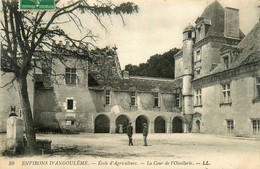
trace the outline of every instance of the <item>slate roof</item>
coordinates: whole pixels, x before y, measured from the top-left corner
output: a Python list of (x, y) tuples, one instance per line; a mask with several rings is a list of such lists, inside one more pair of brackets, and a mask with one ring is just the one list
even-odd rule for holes
[(178, 52), (173, 56), (176, 57), (183, 54), (183, 47), (178, 51), (180, 52)]
[(260, 22), (258, 22), (245, 38), (238, 44), (237, 49), (238, 47), (241, 51), (240, 55), (238, 56), (237, 60), (230, 65), (230, 68), (233, 68), (247, 64), (249, 64), (260, 60)]
[(158, 91), (158, 90), (163, 93), (175, 93), (177, 88), (181, 88), (182, 86), (182, 78), (172, 79), (156, 78), (144, 77), (134, 76), (130, 76), (130, 78), (128, 79), (119, 79), (121, 78), (111, 80), (107, 80), (101, 84), (99, 82), (99, 86), (92, 86), (92, 88), (97, 89), (102, 89), (105, 87), (110, 87), (115, 90), (131, 91), (131, 90), (135, 91), (135, 90), (139, 91), (148, 92)]
[[(258, 22), (245, 38), (238, 44), (236, 48), (241, 51), (240, 52), (240, 53), (234, 61), (230, 64), (230, 68), (228, 69), (234, 69), (241, 66), (247, 65), (253, 63), (259, 62), (260, 60), (260, 22)], [(220, 64), (210, 73), (213, 74), (223, 71), (224, 71), (224, 66), (221, 64)]]
[(209, 28), (208, 32), (206, 36), (210, 35), (219, 36), (223, 37), (224, 35), (224, 9), (218, 1), (214, 1), (213, 3), (206, 7), (201, 16), (203, 18), (211, 21), (211, 26)]
[[(213, 3), (206, 7), (202, 14), (200, 18), (201, 18), (212, 21), (211, 22), (211, 26), (210, 26), (206, 36), (217, 36), (224, 37), (224, 26), (225, 14), (225, 10), (222, 6), (218, 1), (214, 1)], [(240, 38), (243, 38), (244, 36), (243, 32), (239, 29)]]

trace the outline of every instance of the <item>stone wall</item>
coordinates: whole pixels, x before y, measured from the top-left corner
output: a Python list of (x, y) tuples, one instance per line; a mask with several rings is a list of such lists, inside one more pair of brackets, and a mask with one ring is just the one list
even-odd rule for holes
[(175, 78), (181, 77), (182, 76), (184, 72), (183, 71), (183, 60), (182, 53), (181, 55), (175, 56)]
[(206, 85), (202, 87), (202, 107), (195, 107), (194, 111), (202, 114), (201, 124), (201, 128), (200, 132), (204, 133), (215, 134), (229, 134), (227, 131), (227, 124), (226, 120), (232, 119), (234, 122), (234, 132), (230, 135), (239, 136), (252, 136), (252, 119), (256, 118), (260, 119), (259, 109), (260, 111), (260, 102), (253, 102), (255, 95), (255, 77), (258, 73), (259, 76), (259, 71), (254, 73), (241, 74), (237, 76), (230, 79), (231, 83), (231, 96), (232, 100), (231, 104), (222, 104), (222, 87), (220, 83), (215, 83)]

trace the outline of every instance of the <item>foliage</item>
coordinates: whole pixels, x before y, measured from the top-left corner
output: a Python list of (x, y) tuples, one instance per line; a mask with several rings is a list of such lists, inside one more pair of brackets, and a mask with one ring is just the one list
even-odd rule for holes
[[(18, 86), (21, 104), (24, 114), (26, 138), (27, 138), (29, 150), (31, 153), (35, 153), (36, 141), (34, 123), (32, 116), (32, 112), (28, 95), (27, 82), (27, 76), (34, 67), (45, 70), (46, 64), (50, 68), (52, 67), (50, 63), (52, 63), (46, 56), (46, 48), (53, 52), (49, 53), (51, 57), (57, 57), (61, 62), (64, 60), (64, 56), (71, 55), (87, 60), (90, 59), (89, 50), (90, 46), (94, 47), (96, 46), (89, 42), (96, 39), (90, 29), (82, 39), (76, 39), (68, 35), (60, 26), (67, 23), (61, 22), (63, 15), (69, 18), (69, 23), (75, 24), (80, 31), (83, 27), (80, 19), (77, 15), (87, 13), (95, 17), (102, 27), (105, 27), (102, 22), (101, 17), (115, 14), (121, 16), (123, 23), (124, 21), (122, 15), (125, 14), (130, 14), (134, 12), (138, 12), (138, 6), (130, 2), (116, 5), (109, 1), (98, 1), (92, 5), (86, 0), (69, 1), (66, 3), (60, 0), (55, 1), (56, 10), (52, 12), (42, 11), (19, 11), (19, 0), (3, 0), (2, 4), (1, 37), (1, 70), (5, 73), (12, 73), (13, 77), (11, 81), (6, 83), (3, 87), (10, 85), (16, 82)], [(53, 43), (57, 37), (62, 38), (71, 43), (77, 50), (73, 50), (57, 44)], [(41, 66), (32, 63), (36, 60), (43, 61)], [(46, 73), (54, 72), (50, 70)]]
[(148, 59), (147, 63), (143, 63), (139, 64), (139, 66), (129, 64), (125, 66), (125, 69), (127, 72), (128, 70), (130, 75), (143, 76), (153, 77), (170, 78), (174, 78), (175, 61), (173, 56), (180, 50), (176, 48), (170, 50), (169, 51), (162, 54), (156, 54), (150, 57), (150, 59)]

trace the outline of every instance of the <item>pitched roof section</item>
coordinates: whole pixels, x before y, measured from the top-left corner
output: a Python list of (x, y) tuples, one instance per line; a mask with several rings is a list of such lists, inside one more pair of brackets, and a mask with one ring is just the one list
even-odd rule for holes
[(206, 36), (212, 35), (215, 36), (224, 36), (224, 9), (218, 1), (214, 1), (213, 3), (206, 7), (206, 8), (202, 14), (201, 17), (207, 20), (210, 20), (211, 22), (211, 26), (209, 28), (208, 32)]
[(174, 79), (154, 78), (146, 77), (134, 76), (130, 76), (130, 78), (128, 79), (119, 79), (107, 80), (98, 86), (92, 86), (92, 88), (97, 89), (102, 89), (106, 87), (110, 87), (115, 90), (121, 90), (128, 91), (135, 90), (139, 91), (148, 92), (159, 91), (163, 93), (175, 93), (177, 88), (181, 88), (182, 86), (182, 78)]
[[(240, 42), (236, 48), (240, 51), (240, 53), (234, 61), (230, 65), (230, 69), (232, 69), (249, 64), (259, 62), (260, 60), (260, 22), (258, 22), (247, 36)], [(210, 73), (213, 74), (224, 71), (224, 66), (221, 64), (220, 64)]]
[[(206, 7), (201, 16), (201, 17), (198, 18), (198, 20), (210, 20), (211, 22), (211, 26), (210, 26), (208, 31), (206, 35), (207, 36), (217, 36), (224, 37), (225, 12), (225, 10), (220, 3), (217, 0), (213, 2), (213, 3)], [(239, 29), (239, 36), (241, 40), (244, 36), (243, 32)]]
[(230, 65), (230, 68), (236, 68), (236, 67), (255, 62), (260, 61), (260, 22), (258, 22), (245, 38), (238, 44), (237, 48), (239, 48), (241, 52), (237, 59)]

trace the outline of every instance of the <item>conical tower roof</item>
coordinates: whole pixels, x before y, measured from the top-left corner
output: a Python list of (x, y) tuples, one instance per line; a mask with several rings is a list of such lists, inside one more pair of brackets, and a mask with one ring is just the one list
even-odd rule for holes
[(211, 26), (209, 28), (207, 35), (220, 36), (224, 37), (224, 9), (218, 1), (214, 1), (213, 3), (206, 7), (201, 16), (201, 18), (212, 21), (211, 22)]
[[(210, 20), (211, 22), (211, 26), (210, 26), (208, 31), (206, 35), (207, 36), (217, 36), (224, 37), (224, 28), (225, 14), (225, 10), (220, 3), (216, 0), (208, 6), (206, 7), (202, 14), (199, 18), (200, 19)], [(243, 32), (239, 29), (239, 36), (241, 40), (244, 36)]]

